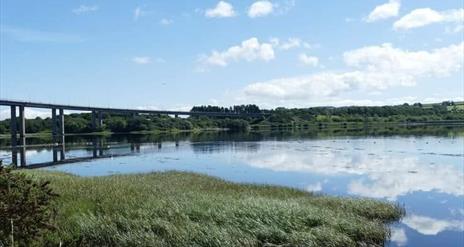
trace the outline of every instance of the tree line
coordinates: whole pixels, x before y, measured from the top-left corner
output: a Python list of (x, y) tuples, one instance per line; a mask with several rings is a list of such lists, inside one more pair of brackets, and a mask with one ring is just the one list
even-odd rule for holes
[[(439, 104), (426, 105), (418, 103), (411, 105), (407, 104), (392, 106), (362, 106), (294, 108), (290, 109), (281, 107), (270, 110), (262, 110), (256, 105), (238, 105), (229, 107), (213, 106), (194, 106), (190, 111), (195, 112), (258, 113), (267, 113), (267, 115), (259, 118), (243, 117), (231, 118), (219, 117), (194, 116), (186, 118), (177, 118), (166, 115), (141, 115), (133, 116), (107, 113), (103, 114), (104, 124), (98, 131), (109, 131), (118, 133), (125, 132), (161, 130), (186, 130), (216, 128), (222, 128), (234, 131), (241, 131), (246, 130), (255, 125), (266, 125), (305, 124), (335, 122), (362, 122), (366, 121), (375, 122), (414, 122), (436, 120), (464, 120), (464, 111), (453, 108), (456, 104), (450, 101), (446, 101)], [(65, 116), (65, 127), (66, 133), (87, 133), (95, 131), (91, 126), (91, 113), (74, 113)], [(51, 131), (51, 118), (37, 118), (26, 120), (26, 133), (32, 133)], [(0, 134), (9, 134), (10, 121), (7, 119), (0, 122)]]

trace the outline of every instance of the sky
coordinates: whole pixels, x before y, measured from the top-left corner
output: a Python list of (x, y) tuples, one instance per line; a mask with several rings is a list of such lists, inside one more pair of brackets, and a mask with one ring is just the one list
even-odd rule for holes
[(462, 0), (366, 0), (350, 1), (340, 0), (318, 1), (290, 0), (256, 1), (189, 1), (111, 1), (107, 0), (67, 1), (48, 1), (1, 0), (0, 8), (0, 98), (8, 99), (96, 106), (153, 109), (188, 110), (194, 105), (210, 105), (258, 104), (261, 108), (360, 105), (378, 105), (423, 102), (458, 101), (464, 99), (464, 4)]

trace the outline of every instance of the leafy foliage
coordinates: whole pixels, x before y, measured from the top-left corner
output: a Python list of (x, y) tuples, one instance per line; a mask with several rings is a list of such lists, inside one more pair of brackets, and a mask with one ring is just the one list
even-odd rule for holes
[(12, 246), (29, 246), (43, 235), (48, 230), (52, 228), (51, 223), (55, 213), (51, 206), (52, 201), (57, 195), (53, 193), (49, 186), (49, 182), (43, 182), (33, 181), (24, 174), (12, 171), (11, 169), (0, 166), (0, 246), (8, 244)]
[(261, 112), (260, 108), (256, 105), (251, 104), (247, 105), (237, 105), (230, 107), (210, 106), (212, 105), (204, 106), (194, 106), (191, 110), (191, 112), (214, 112), (235, 113), (261, 113)]

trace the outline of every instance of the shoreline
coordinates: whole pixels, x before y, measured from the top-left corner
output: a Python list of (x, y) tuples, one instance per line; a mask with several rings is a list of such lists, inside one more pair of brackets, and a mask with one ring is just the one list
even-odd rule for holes
[[(317, 130), (321, 131), (326, 130), (353, 130), (372, 129), (382, 127), (398, 127), (402, 128), (415, 127), (464, 127), (464, 120), (453, 121), (449, 122), (448, 121), (406, 122), (380, 122), (376, 123), (370, 122), (366, 125), (361, 122), (339, 122), (317, 123), (297, 124), (293, 124), (255, 125), (251, 125), (249, 132), (262, 132), (284, 130)], [(226, 128), (209, 128), (199, 129), (183, 130), (176, 129), (164, 130), (136, 131), (126, 132), (113, 132), (109, 131), (76, 133), (66, 133), (65, 136), (99, 136), (122, 135), (138, 135), (161, 134), (197, 133), (216, 132), (227, 132), (230, 130)], [(52, 132), (40, 132), (38, 133), (26, 133), (26, 138), (51, 138)], [(11, 139), (10, 134), (0, 134), (0, 140), (5, 139)]]

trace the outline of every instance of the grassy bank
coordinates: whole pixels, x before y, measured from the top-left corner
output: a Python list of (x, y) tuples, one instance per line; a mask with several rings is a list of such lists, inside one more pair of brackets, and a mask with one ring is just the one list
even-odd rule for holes
[(36, 178), (50, 180), (52, 188), (60, 195), (54, 205), (58, 210), (55, 224), (57, 228), (47, 236), (44, 245), (57, 245), (61, 241), (66, 246), (264, 246), (282, 245), (301, 246), (354, 246), (362, 244), (382, 245), (390, 234), (386, 224), (399, 219), (404, 212), (397, 206), (372, 200), (339, 198), (316, 195), (301, 191), (282, 187), (235, 184), (207, 176), (189, 173), (174, 172), (85, 178), (65, 174), (36, 171), (21, 171), (32, 175)]
[[(108, 136), (118, 134), (118, 135), (131, 134), (141, 134), (145, 135), (152, 134), (167, 134), (190, 133), (214, 132), (224, 131), (228, 130), (224, 128), (195, 128), (188, 130), (171, 129), (163, 130), (151, 130), (141, 131), (119, 132), (114, 132), (107, 130), (99, 132), (94, 132), (72, 133), (66, 133), (66, 136)], [(52, 133), (49, 131), (42, 131), (44, 132), (32, 133), (27, 133), (25, 137), (32, 138), (43, 138), (52, 139)], [(0, 139), (10, 139), (12, 135), (8, 134), (0, 134)]]

